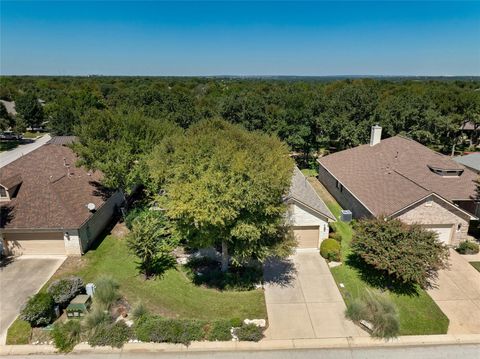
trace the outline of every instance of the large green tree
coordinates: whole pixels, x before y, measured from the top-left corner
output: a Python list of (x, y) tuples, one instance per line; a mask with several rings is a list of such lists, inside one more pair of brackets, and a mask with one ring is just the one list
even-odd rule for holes
[(80, 159), (80, 163), (90, 169), (100, 170), (104, 173), (103, 186), (112, 189), (120, 189), (129, 194), (134, 186), (144, 184), (146, 180), (144, 166), (145, 156), (160, 142), (166, 137), (172, 136), (181, 130), (176, 125), (168, 121), (152, 119), (138, 113), (127, 113), (96, 110), (90, 110), (81, 120), (75, 131), (80, 140), (73, 147)]
[(15, 104), (15, 108), (18, 113), (25, 121), (28, 126), (33, 127), (40, 126), (44, 118), (44, 112), (42, 106), (33, 92), (28, 92), (16, 98)]
[(164, 203), (169, 217), (176, 221), (178, 232), (190, 247), (200, 247), (214, 246), (222, 249), (222, 270), (228, 270), (229, 258), (235, 264), (242, 264), (251, 259), (265, 260), (271, 256), (288, 254), (294, 241), (282, 222), (286, 207), (282, 202), (282, 198), (289, 186), (294, 164), (288, 155), (288, 148), (276, 138), (256, 132), (248, 132), (241, 127), (222, 120), (204, 120), (192, 126), (182, 135), (168, 139), (155, 149), (149, 158), (148, 165), (154, 185), (153, 191), (163, 193), (160, 189), (166, 191), (159, 200)]

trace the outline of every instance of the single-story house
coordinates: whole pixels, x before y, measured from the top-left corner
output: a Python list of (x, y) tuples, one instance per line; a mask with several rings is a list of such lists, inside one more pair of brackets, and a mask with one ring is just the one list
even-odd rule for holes
[(102, 175), (99, 171), (92, 172), (75, 165), (77, 158), (69, 146), (75, 137), (55, 137), (46, 144), (8, 164), (0, 169), (0, 209), (1, 213), (0, 240), (0, 249), (7, 254), (49, 254), (82, 255), (111, 220), (113, 214), (124, 201), (123, 193), (106, 191), (100, 184)]
[(480, 173), (480, 152), (474, 152), (476, 153), (471, 153), (466, 155), (454, 157), (453, 159), (458, 163), (462, 164), (463, 166), (467, 167), (478, 174)]
[(290, 188), (288, 193), (283, 200), (288, 205), (287, 216), (287, 221), (292, 227), (295, 236), (298, 242), (298, 248), (319, 248), (321, 241), (329, 236), (329, 222), (335, 221), (335, 218), (326, 205), (320, 198), (307, 179), (297, 167), (295, 167)]
[(381, 140), (382, 127), (373, 125), (370, 143), (335, 153), (318, 159), (319, 167), (319, 180), (344, 208), (351, 210), (355, 218), (372, 217), (398, 218), (407, 223), (418, 223), (438, 233), (439, 240), (449, 245), (456, 245), (467, 237), (470, 220), (476, 219), (477, 203), (477, 174), (448, 157), (431, 150), (417, 142), (401, 136), (396, 136)]

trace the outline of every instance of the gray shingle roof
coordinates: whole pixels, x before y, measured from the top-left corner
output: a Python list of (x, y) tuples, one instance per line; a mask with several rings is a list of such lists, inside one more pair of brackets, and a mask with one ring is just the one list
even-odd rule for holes
[(478, 153), (472, 153), (467, 155), (455, 157), (454, 160), (459, 163), (464, 165), (465, 166), (473, 169), (477, 171), (480, 171), (480, 152), (476, 152)]
[(292, 180), (288, 195), (286, 196), (285, 201), (291, 200), (292, 199), (299, 202), (308, 207), (330, 219), (335, 220), (335, 216), (331, 212), (323, 201), (318, 195), (301, 171), (296, 166), (293, 173)]

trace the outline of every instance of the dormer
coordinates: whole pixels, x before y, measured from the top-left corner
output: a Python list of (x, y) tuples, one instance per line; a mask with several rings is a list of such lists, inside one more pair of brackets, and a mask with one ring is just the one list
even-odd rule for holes
[(21, 175), (14, 175), (5, 179), (0, 182), (0, 202), (10, 201), (11, 199), (15, 197), (19, 189), (21, 184), (23, 181)]
[(434, 173), (440, 176), (445, 177), (457, 177), (461, 176), (465, 169), (461, 168), (449, 168), (441, 167), (430, 165), (428, 165), (429, 169)]

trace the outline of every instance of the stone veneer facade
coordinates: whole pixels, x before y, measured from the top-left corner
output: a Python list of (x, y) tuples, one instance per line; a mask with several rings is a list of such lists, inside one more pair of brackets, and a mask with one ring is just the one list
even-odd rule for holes
[(418, 223), (424, 225), (452, 225), (452, 231), (449, 244), (453, 246), (457, 246), (462, 241), (467, 239), (467, 234), (469, 226), (469, 216), (454, 206), (433, 195), (431, 195), (414, 206), (404, 210), (392, 217), (397, 218), (408, 224)]

